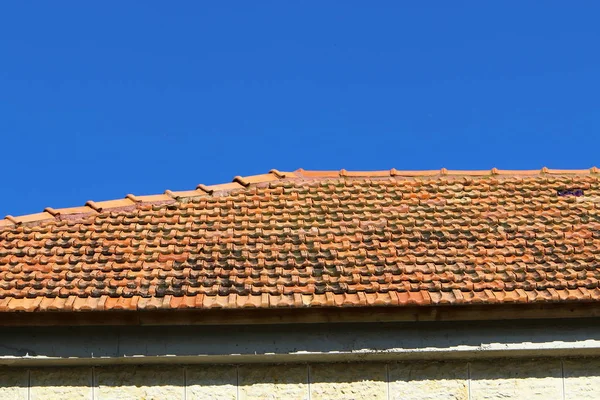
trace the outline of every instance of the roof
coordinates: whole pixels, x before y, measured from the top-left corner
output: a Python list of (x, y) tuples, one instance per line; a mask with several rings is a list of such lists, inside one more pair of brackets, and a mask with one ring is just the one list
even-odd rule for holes
[(88, 201), (84, 207), (45, 210), (39, 214), (5, 218), (0, 223), (0, 312), (210, 309), (412, 306), (600, 301), (600, 172), (596, 167), (588, 170), (551, 170), (546, 168), (534, 171), (452, 171), (448, 170), (351, 172), (347, 171), (271, 171), (267, 174), (234, 178), (232, 183), (209, 186), (199, 185), (196, 190), (149, 196), (128, 195), (125, 199), (101, 202)]

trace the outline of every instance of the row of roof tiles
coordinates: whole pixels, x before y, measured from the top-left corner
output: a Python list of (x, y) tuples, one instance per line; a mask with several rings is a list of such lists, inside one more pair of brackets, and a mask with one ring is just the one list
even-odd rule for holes
[(319, 178), (397, 178), (468, 177), (498, 177), (554, 175), (596, 175), (600, 174), (599, 168), (565, 170), (551, 169), (545, 167), (540, 170), (500, 170), (496, 168), (489, 170), (448, 170), (444, 168), (437, 170), (411, 171), (403, 171), (394, 169), (378, 171), (348, 171), (344, 169), (337, 171), (310, 171), (299, 169), (293, 172), (283, 172), (273, 169), (266, 174), (242, 177), (237, 175), (232, 182), (207, 186), (202, 184), (198, 185), (195, 190), (183, 191), (174, 191), (166, 190), (164, 194), (137, 196), (129, 193), (125, 198), (98, 202), (89, 200), (83, 207), (76, 207), (55, 209), (50, 207), (45, 208), (43, 212), (14, 217), (10, 215), (5, 216), (0, 222), (0, 228), (23, 224), (40, 223), (55, 220), (74, 219), (107, 211), (116, 211), (142, 205), (155, 204), (166, 204), (185, 198), (215, 195), (221, 195), (229, 192), (285, 179), (289, 180)]
[(0, 300), (0, 312), (65, 311), (151, 310), (170, 309), (204, 309), (276, 308), (396, 306), (451, 305), (470, 304), (531, 303), (598, 301), (600, 297), (600, 288), (588, 289), (582, 287), (574, 289), (517, 290), (507, 291), (502, 290), (464, 291), (456, 289), (449, 291), (431, 291), (397, 292), (393, 291), (372, 293), (336, 294), (329, 292), (322, 294), (311, 294), (275, 295), (264, 293), (260, 295), (243, 295), (231, 294), (224, 296), (209, 296), (201, 294), (190, 296), (143, 297), (139, 296), (125, 297), (79, 297), (74, 295), (63, 297), (4, 298)]

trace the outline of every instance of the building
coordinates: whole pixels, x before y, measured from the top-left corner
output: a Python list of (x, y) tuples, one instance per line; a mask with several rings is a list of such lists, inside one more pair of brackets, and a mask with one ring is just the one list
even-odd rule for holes
[(462, 399), (600, 399), (600, 287), (600, 170), (538, 171), (437, 171), (319, 172), (302, 170), (236, 178), (229, 184), (199, 187), (195, 190), (88, 203), (84, 207), (46, 210), (38, 214), (0, 220), (0, 397), (4, 399)]

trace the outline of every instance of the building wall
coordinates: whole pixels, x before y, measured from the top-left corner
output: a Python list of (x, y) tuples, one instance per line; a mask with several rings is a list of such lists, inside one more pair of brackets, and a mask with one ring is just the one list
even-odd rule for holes
[(257, 364), (233, 365), (182, 365), (75, 367), (50, 367), (36, 368), (0, 367), (0, 400), (18, 399), (116, 399), (120, 400), (139, 399), (287, 399), (395, 399), (418, 400), (451, 399), (457, 400), (510, 399), (544, 400), (553, 399), (600, 399), (600, 358), (499, 359), (443, 362), (419, 361), (383, 363), (292, 364), (274, 365)]

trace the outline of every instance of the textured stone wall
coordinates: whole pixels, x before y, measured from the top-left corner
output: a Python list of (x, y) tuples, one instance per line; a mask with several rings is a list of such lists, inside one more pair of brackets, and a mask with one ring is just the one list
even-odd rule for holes
[(0, 367), (0, 400), (60, 399), (120, 400), (135, 399), (232, 399), (387, 399), (420, 400), (449, 399), (457, 400), (510, 399), (541, 399), (576, 400), (600, 399), (600, 358), (574, 359), (523, 359), (438, 362), (417, 361), (397, 363), (306, 364), (274, 365), (253, 364), (239, 365), (211, 365), (109, 366), (90, 368), (32, 368)]

